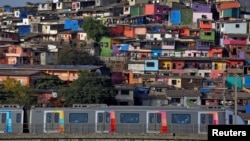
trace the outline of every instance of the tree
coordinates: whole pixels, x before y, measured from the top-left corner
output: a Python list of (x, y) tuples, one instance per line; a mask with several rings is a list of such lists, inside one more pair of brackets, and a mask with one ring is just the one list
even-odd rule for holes
[(85, 19), (84, 22), (83, 27), (82, 25), (83, 30), (87, 33), (88, 38), (92, 39), (97, 42), (99, 42), (101, 37), (104, 36), (105, 36), (109, 35), (109, 31), (108, 28), (103, 25), (100, 20), (97, 20), (92, 17), (89, 17)]
[(8, 93), (8, 97), (5, 102), (5, 103), (12, 104), (20, 104), (24, 106), (30, 107), (32, 105), (36, 103), (35, 98), (33, 94), (32, 90), (29, 86), (25, 86), (21, 84), (21, 82), (15, 79), (11, 78), (7, 78), (5, 81), (4, 79), (2, 83), (3, 87), (3, 91), (4, 90), (7, 95)]
[(66, 47), (64, 47), (59, 51), (58, 60), (57, 64), (60, 65), (90, 65), (88, 64), (95, 65), (101, 65), (103, 64), (101, 60), (94, 56), (92, 56), (87, 52), (83, 51), (76, 48)]
[(104, 103), (109, 104), (113, 101), (114, 97), (113, 89), (111, 86), (110, 79), (108, 76), (104, 76), (100, 74), (95, 72), (91, 72), (87, 70), (81, 70), (83, 71), (79, 71), (79, 76), (77, 80), (73, 81), (72, 85), (68, 88), (62, 89), (62, 90), (58, 92), (58, 98), (62, 99), (60, 100), (64, 102), (65, 106), (70, 106), (73, 104), (102, 104)]
[(67, 83), (61, 80), (58, 76), (54, 75), (45, 75), (47, 76), (42, 76), (42, 77), (36, 80), (35, 79), (34, 85), (34, 89), (46, 89), (57, 90), (67, 86)]

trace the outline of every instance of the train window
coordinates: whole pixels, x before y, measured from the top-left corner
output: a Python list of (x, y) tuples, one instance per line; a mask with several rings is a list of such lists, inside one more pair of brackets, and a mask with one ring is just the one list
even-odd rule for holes
[(110, 113), (106, 113), (106, 123), (109, 123), (110, 121)]
[(229, 115), (229, 124), (233, 124), (233, 115)]
[(206, 122), (206, 118), (205, 114), (201, 114), (201, 118), (200, 116), (201, 120), (201, 124), (205, 124)]
[(98, 113), (98, 123), (102, 123), (103, 121), (103, 113)]
[(59, 122), (59, 113), (55, 113), (54, 118), (54, 122), (57, 123)]
[(137, 113), (121, 113), (120, 116), (120, 122), (123, 123), (139, 123), (139, 114)]
[(70, 113), (69, 116), (69, 122), (72, 123), (87, 123), (88, 121), (88, 113)]
[(2, 121), (2, 123), (6, 123), (6, 113), (2, 113), (1, 123)]
[(161, 114), (159, 112), (157, 115), (157, 123), (161, 123), (162, 118), (161, 120)]
[(150, 113), (149, 116), (149, 123), (155, 123), (154, 116), (155, 114), (154, 113)]
[(47, 113), (46, 116), (46, 121), (47, 123), (51, 123), (51, 119), (52, 115), (51, 113)]
[(213, 115), (212, 114), (208, 114), (208, 121), (209, 119), (208, 123), (210, 124), (213, 124)]
[(17, 113), (16, 116), (16, 123), (21, 123), (21, 113)]
[(172, 114), (172, 123), (181, 124), (188, 124), (192, 121), (191, 120), (190, 116), (191, 118), (190, 114)]

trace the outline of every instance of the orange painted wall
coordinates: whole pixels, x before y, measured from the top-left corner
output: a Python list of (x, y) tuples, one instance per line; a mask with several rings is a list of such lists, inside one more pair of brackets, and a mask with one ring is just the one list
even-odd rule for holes
[(203, 29), (212, 29), (212, 21), (204, 21), (200, 20), (199, 23), (200, 28)]
[(124, 35), (125, 37), (134, 38), (135, 37), (135, 33), (134, 28), (129, 26), (125, 26), (124, 29)]
[(180, 35), (183, 36), (189, 36), (190, 34), (190, 30), (187, 28), (182, 28), (184, 29), (180, 29)]
[(224, 75), (225, 70), (211, 70), (211, 78), (218, 78), (219, 76), (219, 74), (223, 73)]
[(224, 49), (220, 48), (211, 48), (209, 52), (208, 53), (208, 57), (215, 57), (213, 56), (215, 52), (216, 53), (220, 54), (221, 58), (222, 56), (222, 50)]

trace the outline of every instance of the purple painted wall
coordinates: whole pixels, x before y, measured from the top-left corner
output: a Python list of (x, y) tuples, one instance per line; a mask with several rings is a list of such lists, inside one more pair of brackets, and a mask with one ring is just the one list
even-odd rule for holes
[(239, 51), (238, 56), (240, 59), (245, 59), (245, 52), (243, 51)]
[(208, 5), (196, 3), (192, 3), (192, 8), (194, 11), (203, 12), (211, 12), (211, 7)]
[(117, 44), (113, 44), (112, 47), (112, 52), (113, 56), (117, 56), (118, 53), (119, 55), (119, 48), (115, 45)]

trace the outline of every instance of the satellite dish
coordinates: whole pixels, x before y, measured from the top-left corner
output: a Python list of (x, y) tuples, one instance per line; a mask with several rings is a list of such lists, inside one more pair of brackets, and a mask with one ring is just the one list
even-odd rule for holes
[(52, 97), (55, 98), (57, 97), (57, 92), (52, 92)]

